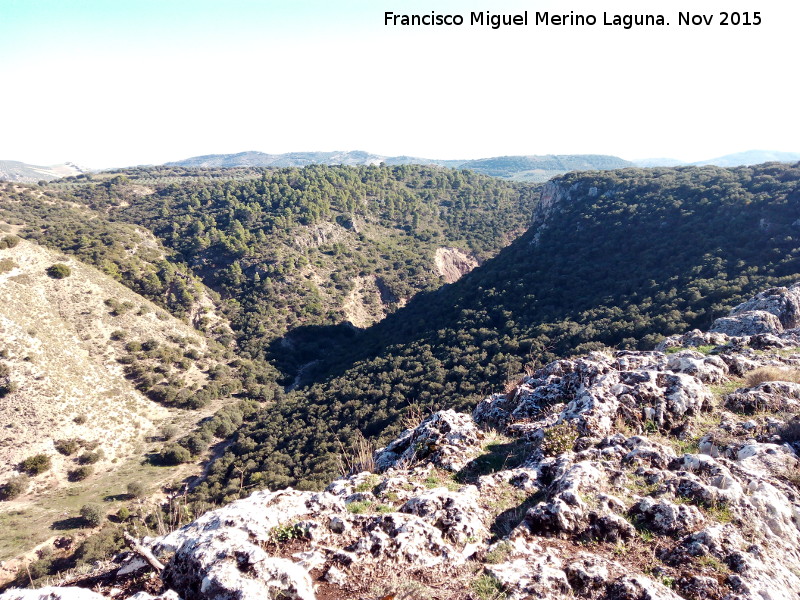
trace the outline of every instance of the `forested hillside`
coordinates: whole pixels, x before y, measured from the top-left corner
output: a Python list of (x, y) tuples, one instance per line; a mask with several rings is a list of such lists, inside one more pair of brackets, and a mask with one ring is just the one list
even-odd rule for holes
[(330, 367), (328, 379), (288, 396), (280, 405), (265, 412), (257, 424), (242, 430), (197, 495), (223, 499), (236, 495), (244, 468), (244, 486), (320, 486), (337, 467), (337, 454), (356, 443), (358, 430), (383, 440), (397, 432), (403, 415), (418, 408), (425, 412), (444, 407), (466, 408), (529, 366), (603, 345), (649, 348), (663, 335), (706, 325), (760, 287), (797, 280), (800, 267), (798, 252), (800, 233), (800, 165), (768, 165), (727, 170), (722, 168), (628, 169), (607, 173), (575, 173), (556, 179), (546, 188), (534, 227), (497, 257), (450, 286), (420, 296), (361, 336), (352, 353)]
[[(205, 325), (237, 354), (243, 395), (273, 401), (212, 467), (208, 484), (197, 488), (196, 497), (219, 500), (259, 485), (314, 487), (329, 479), (344, 448), (352, 447), (361, 431), (370, 438), (393, 436), (408, 411), (469, 406), (527, 368), (602, 345), (648, 348), (662, 335), (706, 325), (756, 288), (792, 280), (798, 275), (798, 165), (764, 165), (744, 168), (626, 169), (612, 172), (574, 173), (558, 178), (543, 189), (437, 167), (308, 167), (303, 169), (143, 169), (65, 179), (42, 188), (7, 189), (4, 218), (16, 218), (23, 234), (92, 262), (176, 314), (195, 317), (204, 283), (219, 294), (219, 304), (233, 331), (227, 332), (223, 321)], [(448, 287), (434, 267), (436, 251), (453, 247), (486, 263)], [(377, 324), (361, 330), (341, 324), (354, 320), (354, 303)], [(316, 382), (285, 395), (272, 382), (278, 377), (282, 386)], [(505, 249), (535, 213), (534, 227)]]
[[(174, 168), (141, 169), (109, 174), (95, 181), (80, 177), (47, 187), (59, 198), (93, 210), (112, 223), (102, 226), (116, 228), (122, 222), (148, 227), (174, 255), (170, 261), (178, 273), (187, 268), (222, 295), (244, 358), (277, 360), (286, 374), (285, 383), (291, 382), (302, 365), (317, 359), (321, 351), (353, 336), (352, 327), (335, 327), (347, 321), (363, 326), (382, 318), (420, 291), (436, 289), (445, 281), (433, 266), (436, 250), (451, 246), (480, 261), (492, 256), (528, 227), (538, 193), (534, 186), (508, 183), (470, 172), (418, 166), (376, 167), (328, 167), (316, 165), (300, 169), (201, 170)], [(76, 245), (48, 232), (45, 236), (67, 250)], [(328, 326), (311, 336), (303, 335), (309, 326)], [(277, 339), (293, 329), (296, 335), (278, 344)]]

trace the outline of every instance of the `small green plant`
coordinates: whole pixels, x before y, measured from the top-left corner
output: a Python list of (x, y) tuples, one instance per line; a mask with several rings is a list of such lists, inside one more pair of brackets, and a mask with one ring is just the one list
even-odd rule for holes
[(48, 267), (46, 271), (49, 276), (54, 279), (63, 279), (71, 275), (71, 269), (66, 265), (62, 263), (56, 263), (49, 267)]
[(713, 555), (707, 554), (696, 559), (696, 564), (714, 571), (721, 574), (726, 574), (730, 572), (730, 570), (728, 566)]
[(77, 458), (79, 464), (86, 465), (94, 464), (98, 462), (104, 458), (105, 454), (101, 448), (96, 451), (92, 452), (85, 452)]
[(9, 272), (13, 269), (18, 266), (16, 262), (9, 258), (2, 258), (0, 261), (0, 273), (4, 273)]
[(482, 600), (505, 600), (507, 596), (501, 583), (494, 577), (488, 574), (482, 574), (472, 581), (471, 586), (473, 592)]
[(513, 548), (512, 544), (506, 541), (503, 541), (496, 544), (493, 549), (486, 553), (484, 560), (485, 563), (494, 564), (505, 562), (512, 552)]
[(296, 524), (286, 523), (288, 524), (277, 525), (270, 530), (270, 539), (274, 542), (279, 543), (283, 543), (304, 537), (304, 533), (301, 527)]
[(545, 456), (556, 456), (565, 452), (572, 450), (579, 436), (577, 430), (574, 425), (565, 422), (560, 424), (555, 425), (545, 430), (543, 438), (541, 442), (540, 449)]
[(362, 514), (369, 511), (373, 506), (374, 503), (370, 501), (365, 500), (361, 501), (350, 502), (347, 506), (348, 511), (354, 514)]
[(659, 581), (666, 587), (670, 589), (674, 587), (675, 583), (675, 578), (670, 576), (664, 575), (663, 575), (659, 577)]
[(701, 353), (705, 355), (709, 355), (710, 354), (716, 349), (716, 345), (701, 345), (694, 348), (696, 351)]
[(131, 515), (130, 511), (127, 507), (123, 506), (117, 511), (116, 515), (119, 521), (123, 522), (129, 519)]
[(370, 474), (366, 479), (355, 487), (354, 492), (365, 492), (372, 491), (380, 481), (380, 477), (374, 474)]
[(719, 523), (729, 523), (733, 520), (734, 516), (727, 502), (720, 502), (707, 509), (708, 515)]

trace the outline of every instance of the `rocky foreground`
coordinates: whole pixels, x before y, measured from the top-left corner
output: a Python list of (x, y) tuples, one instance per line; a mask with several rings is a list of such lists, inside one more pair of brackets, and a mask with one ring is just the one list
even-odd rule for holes
[[(121, 557), (114, 585), (8, 591), (0, 599), (238, 599), (470, 599), (575, 598), (617, 600), (788, 600), (800, 598), (800, 476), (797, 453), (800, 428), (800, 287), (769, 289), (716, 322), (709, 333), (696, 331), (666, 339), (654, 352), (596, 352), (580, 358), (556, 361), (523, 379), (507, 392), (486, 398), (470, 416), (449, 411), (436, 412), (376, 453), (370, 470), (339, 479), (322, 492), (262, 491), (205, 515), (181, 529), (144, 544), (167, 565), (160, 573), (135, 555)], [(135, 595), (120, 583), (132, 578), (146, 582)]]

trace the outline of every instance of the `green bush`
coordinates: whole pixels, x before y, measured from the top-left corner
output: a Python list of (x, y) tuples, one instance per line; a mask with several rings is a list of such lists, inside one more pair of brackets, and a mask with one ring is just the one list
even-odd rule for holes
[(77, 452), (81, 445), (80, 441), (76, 438), (71, 438), (69, 439), (62, 439), (54, 441), (54, 445), (56, 450), (63, 455), (69, 456)]
[(127, 493), (131, 496), (138, 499), (146, 497), (147, 491), (146, 486), (140, 482), (136, 481), (128, 483), (127, 488)]
[(19, 244), (20, 238), (16, 236), (12, 235), (8, 235), (0, 239), (0, 249), (13, 248)]
[(94, 503), (89, 503), (82, 506), (80, 510), (80, 515), (90, 526), (95, 527), (100, 525), (103, 521), (106, 515), (106, 514), (101, 505)]
[(94, 470), (91, 465), (84, 465), (72, 470), (68, 472), (68, 479), (73, 482), (85, 480), (87, 478), (92, 474)]
[(36, 476), (50, 469), (52, 465), (51, 458), (45, 454), (37, 454), (24, 459), (20, 464), (20, 469), (31, 476)]
[(171, 444), (163, 449), (161, 453), (161, 459), (165, 464), (174, 465), (182, 464), (191, 460), (191, 453), (185, 448), (177, 444)]
[(24, 474), (20, 474), (11, 477), (7, 482), (0, 487), (0, 500), (11, 500), (16, 498), (23, 494), (28, 489), (30, 482), (30, 478)]
[(57, 263), (47, 268), (46, 272), (49, 276), (54, 279), (62, 279), (71, 276), (71, 269), (66, 265), (62, 263)]
[(100, 449), (94, 452), (86, 452), (79, 457), (78, 458), (78, 462), (83, 465), (87, 465), (94, 464), (100, 461), (105, 455), (103, 450)]

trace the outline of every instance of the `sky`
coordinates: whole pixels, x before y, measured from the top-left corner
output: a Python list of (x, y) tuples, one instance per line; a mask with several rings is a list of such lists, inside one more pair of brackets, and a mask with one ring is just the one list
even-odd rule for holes
[[(523, 154), (609, 154), (628, 159), (666, 157), (695, 161), (751, 149), (800, 152), (800, 121), (796, 114), (796, 29), (800, 19), (800, 3), (777, 0), (637, 0), (339, 0), (0, 0), (0, 159), (47, 165), (69, 161), (92, 168), (153, 164), (211, 153), (363, 150), (378, 154), (458, 159)], [(460, 14), (468, 23), (460, 27), (386, 27), (385, 11), (406, 14)], [(499, 14), (529, 13), (529, 26), (492, 28), (468, 25), (471, 10)], [(625, 28), (602, 25), (603, 14), (663, 14), (670, 26)], [(535, 12), (595, 14), (597, 26), (533, 26)], [(720, 26), (721, 11), (760, 12), (760, 26)], [(680, 11), (713, 16), (712, 26), (678, 26)]]

